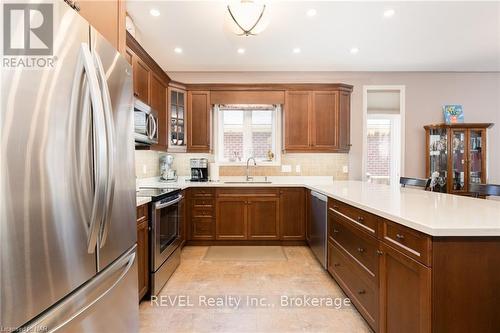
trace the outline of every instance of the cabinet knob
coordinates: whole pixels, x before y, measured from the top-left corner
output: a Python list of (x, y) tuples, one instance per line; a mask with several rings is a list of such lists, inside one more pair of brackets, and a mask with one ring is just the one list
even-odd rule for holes
[(333, 205), (334, 210), (335, 209), (336, 209), (340, 208), (336, 205)]
[(358, 222), (363, 223), (364, 221), (364, 217), (360, 216), (357, 217)]
[(397, 235), (396, 233), (396, 238), (401, 239), (399, 240), (403, 240), (405, 238), (404, 235), (398, 233)]
[(340, 265), (340, 263), (334, 263), (334, 267), (339, 267)]
[(365, 290), (362, 290), (358, 291), (358, 295), (359, 293), (361, 295), (366, 293), (366, 291)]
[(334, 234), (335, 233), (339, 233), (339, 230), (337, 229), (333, 229)]
[(359, 247), (357, 250), (358, 252), (362, 253), (366, 250), (363, 248)]
[(383, 255), (383, 252), (381, 250), (377, 250), (376, 252), (378, 256), (379, 254), (379, 256)]

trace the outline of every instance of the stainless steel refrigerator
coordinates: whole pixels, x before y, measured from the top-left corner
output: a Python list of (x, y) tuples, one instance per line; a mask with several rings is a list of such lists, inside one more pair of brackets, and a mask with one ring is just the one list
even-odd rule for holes
[(135, 191), (132, 76), (130, 64), (92, 26), (61, 0), (53, 3), (54, 17), (53, 53), (57, 58), (52, 68), (2, 68), (1, 129), (0, 272), (0, 328), (8, 331), (22, 326), (22, 330), (70, 332), (138, 332), (138, 293), (136, 259)]

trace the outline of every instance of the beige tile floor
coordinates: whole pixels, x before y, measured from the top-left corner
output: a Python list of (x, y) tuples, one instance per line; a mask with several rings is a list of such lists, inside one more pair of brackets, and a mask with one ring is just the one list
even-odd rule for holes
[[(307, 247), (283, 247), (287, 257), (286, 261), (240, 262), (211, 262), (202, 260), (208, 247), (184, 247), (181, 264), (162, 291), (156, 303), (147, 300), (140, 303), (140, 329), (141, 333), (158, 332), (372, 332), (352, 304), (336, 309), (333, 304), (316, 305), (312, 303), (306, 306), (287, 307), (281, 301), (281, 297), (323, 297), (323, 302), (327, 301), (326, 297), (344, 301), (345, 295), (329, 274), (322, 269)], [(209, 297), (228, 297), (241, 298), (239, 308), (233, 307), (234, 303), (227, 302), (219, 305), (210, 305)], [(251, 304), (251, 300), (262, 302), (258, 305)]]

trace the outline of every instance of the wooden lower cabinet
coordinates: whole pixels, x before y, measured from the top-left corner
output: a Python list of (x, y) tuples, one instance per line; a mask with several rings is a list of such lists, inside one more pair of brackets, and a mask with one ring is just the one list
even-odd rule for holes
[(390, 333), (395, 332), (422, 333), (431, 331), (431, 268), (427, 267), (385, 244), (381, 242), (380, 279), (380, 331)]
[(253, 198), (247, 201), (247, 232), (248, 230), (247, 239), (252, 240), (279, 240), (279, 223), (280, 219), (279, 217), (280, 213), (279, 208), (279, 197), (265, 197), (263, 198)]
[(214, 189), (206, 188), (194, 188), (187, 191), (186, 195), (187, 201), (186, 205), (188, 208), (186, 214), (188, 229), (188, 233), (187, 240), (215, 240), (215, 232), (216, 228), (215, 223), (215, 193)]
[(280, 223), (279, 228), (281, 240), (305, 240), (306, 218), (306, 190), (303, 188), (280, 188)]
[(216, 219), (216, 240), (242, 240), (247, 239), (247, 199), (244, 197), (225, 197), (223, 198), (217, 198), (216, 203), (217, 210)]
[(148, 204), (144, 204), (144, 205), (137, 207), (137, 259), (138, 281), (139, 301), (148, 293), (149, 289), (149, 249), (148, 245), (149, 237), (149, 226), (148, 211), (149, 207)]

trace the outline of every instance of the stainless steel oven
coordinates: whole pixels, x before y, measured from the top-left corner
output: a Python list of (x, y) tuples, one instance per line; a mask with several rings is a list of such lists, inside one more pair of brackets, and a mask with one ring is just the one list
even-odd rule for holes
[(180, 208), (180, 204), (183, 198), (180, 192), (175, 192), (157, 201), (153, 201), (151, 208), (152, 213), (151, 226), (151, 276), (151, 295), (157, 295), (180, 263), (180, 246), (181, 242), (180, 231), (180, 224), (182, 220), (182, 212)]
[(150, 145), (158, 143), (158, 117), (157, 112), (148, 105), (137, 99), (136, 99), (134, 103), (134, 121), (135, 139), (136, 145)]

